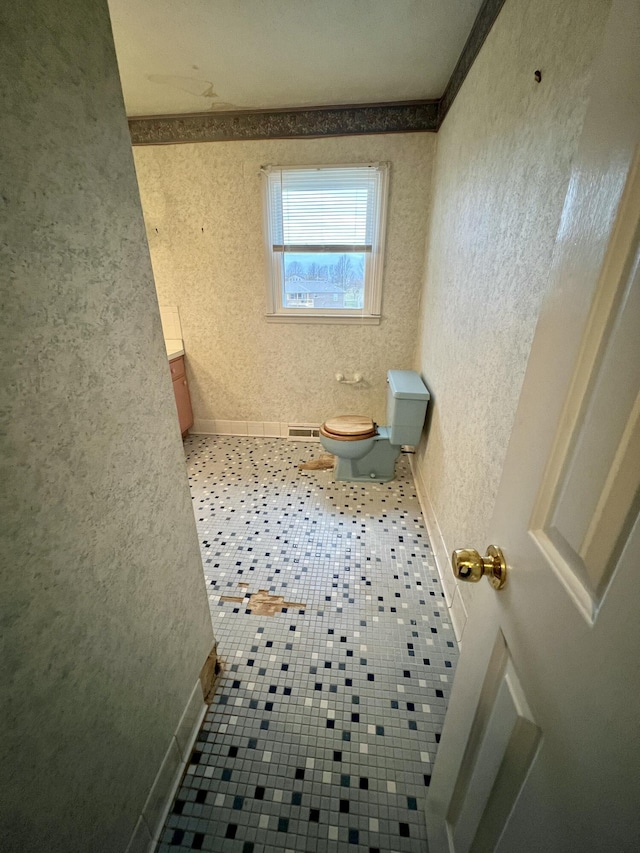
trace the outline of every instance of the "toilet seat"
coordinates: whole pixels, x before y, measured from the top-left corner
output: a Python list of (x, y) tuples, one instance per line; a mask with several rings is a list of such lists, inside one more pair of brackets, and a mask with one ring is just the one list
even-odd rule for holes
[(336, 440), (345, 441), (360, 441), (374, 437), (377, 433), (377, 428), (374, 422), (368, 417), (357, 415), (344, 415), (331, 418), (321, 425), (320, 429), (320, 433), (326, 437)]

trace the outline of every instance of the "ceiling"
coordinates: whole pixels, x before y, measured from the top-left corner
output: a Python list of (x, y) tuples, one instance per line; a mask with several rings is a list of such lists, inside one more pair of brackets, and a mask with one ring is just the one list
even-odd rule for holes
[(410, 100), (436, 99), (442, 96), (483, 0), (177, 0), (108, 0), (126, 108), (128, 116), (161, 115), (194, 112), (373, 103)]

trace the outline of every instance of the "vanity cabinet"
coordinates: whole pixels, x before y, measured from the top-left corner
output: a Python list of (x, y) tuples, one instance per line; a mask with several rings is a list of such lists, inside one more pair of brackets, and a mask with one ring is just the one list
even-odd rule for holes
[(169, 361), (170, 370), (173, 383), (173, 387), (181, 432), (183, 436), (193, 424), (193, 416), (189, 391), (185, 370), (184, 359), (183, 355)]

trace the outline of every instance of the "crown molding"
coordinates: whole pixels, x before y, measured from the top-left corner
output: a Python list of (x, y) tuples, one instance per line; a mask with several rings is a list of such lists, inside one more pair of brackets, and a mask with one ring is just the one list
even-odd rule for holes
[(310, 138), (384, 133), (437, 132), (463, 83), (499, 13), (505, 0), (484, 0), (462, 52), (442, 97), (438, 100), (406, 101), (383, 103), (326, 106), (263, 110), (222, 111), (158, 116), (131, 117), (128, 121), (132, 145), (158, 145), (202, 142)]
[(439, 101), (438, 120), (438, 130), (443, 121), (481, 49), (503, 5), (506, 0), (485, 0), (480, 9), (467, 40), (445, 90)]

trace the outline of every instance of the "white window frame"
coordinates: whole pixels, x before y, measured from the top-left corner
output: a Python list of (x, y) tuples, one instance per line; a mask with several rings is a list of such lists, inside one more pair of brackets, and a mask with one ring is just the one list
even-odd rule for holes
[[(379, 324), (381, 315), (382, 287), (390, 164), (385, 162), (374, 163), (308, 165), (298, 166), (264, 166), (261, 170), (263, 178), (263, 206), (266, 264), (267, 298), (267, 311), (266, 318), (268, 322), (358, 324)], [(351, 169), (355, 167), (375, 169), (378, 176), (377, 208), (371, 250), (366, 256), (363, 307), (359, 309), (288, 308), (283, 303), (282, 295), (283, 291), (282, 271), (283, 265), (283, 250), (274, 251), (274, 224), (271, 220), (271, 182), (283, 171)]]

